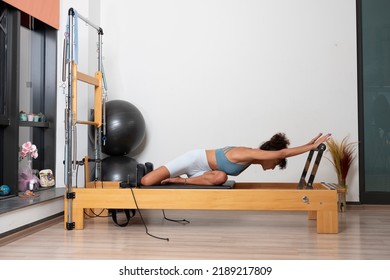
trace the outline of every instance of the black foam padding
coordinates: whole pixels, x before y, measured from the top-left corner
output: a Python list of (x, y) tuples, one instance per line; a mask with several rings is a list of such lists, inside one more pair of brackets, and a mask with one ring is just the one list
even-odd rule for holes
[(205, 185), (191, 185), (185, 184), (187, 185), (181, 184), (169, 184), (165, 185), (147, 186), (139, 186), (139, 188), (148, 189), (231, 189), (234, 187), (235, 181), (229, 180), (222, 185), (211, 185), (213, 186)]
[(152, 171), (153, 171), (154, 167), (153, 163), (149, 162), (146, 162), (145, 165), (145, 174), (147, 174)]

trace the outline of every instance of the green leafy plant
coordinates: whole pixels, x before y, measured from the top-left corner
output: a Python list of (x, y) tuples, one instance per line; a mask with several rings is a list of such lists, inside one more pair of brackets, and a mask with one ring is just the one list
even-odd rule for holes
[(346, 179), (351, 166), (356, 156), (355, 152), (356, 150), (356, 142), (348, 142), (349, 136), (345, 136), (340, 143), (332, 138), (329, 138), (326, 143), (327, 143), (327, 149), (331, 156), (331, 159), (327, 158), (330, 160), (334, 167), (337, 175), (339, 187), (340, 186), (347, 188)]

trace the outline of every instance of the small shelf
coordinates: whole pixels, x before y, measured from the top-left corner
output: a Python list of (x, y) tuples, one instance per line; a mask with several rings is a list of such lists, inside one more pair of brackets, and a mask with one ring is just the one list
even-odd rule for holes
[(0, 215), (29, 206), (48, 201), (49, 200), (56, 199), (63, 196), (65, 192), (65, 188), (59, 187), (52, 187), (44, 190), (43, 188), (40, 190), (35, 192), (38, 196), (33, 197), (29, 198), (24, 198), (17, 196), (12, 197), (1, 200), (0, 207)]
[(42, 122), (26, 121), (19, 121), (19, 126), (26, 127), (35, 127), (48, 128), (50, 127), (50, 123), (48, 122)]

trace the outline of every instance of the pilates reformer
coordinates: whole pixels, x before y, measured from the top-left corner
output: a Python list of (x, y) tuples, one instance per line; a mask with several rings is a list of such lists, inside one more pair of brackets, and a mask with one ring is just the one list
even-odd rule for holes
[[(229, 181), (227, 185), (221, 186), (169, 185), (159, 186), (142, 186), (137, 183), (128, 188), (120, 188), (121, 182), (105, 181), (107, 182), (85, 181), (85, 188), (73, 188), (72, 218), (75, 222), (75, 229), (84, 229), (84, 209), (119, 209), (139, 209), (192, 210), (251, 210), (286, 211), (307, 211), (309, 220), (316, 220), (317, 233), (338, 233), (338, 221), (337, 190), (324, 183), (313, 183), (323, 153), (326, 147), (323, 143), (316, 150), (310, 151), (301, 176), (298, 183), (234, 182)], [(318, 152), (307, 183), (305, 179), (307, 175), (314, 152)], [(84, 169), (88, 170), (88, 161), (86, 157)]]
[[(324, 183), (314, 183), (314, 178), (326, 145), (320, 145), (317, 149), (310, 152), (300, 179), (298, 183), (229, 182), (222, 186), (169, 185), (145, 187), (139, 184), (142, 174), (136, 178), (136, 183), (129, 188), (122, 188), (124, 182), (100, 181), (100, 165), (101, 161), (100, 150), (102, 139), (96, 135), (104, 135), (105, 123), (105, 99), (104, 92), (106, 88), (102, 64), (101, 44), (102, 29), (90, 22), (74, 10), (69, 9), (68, 30), (65, 42), (63, 80), (65, 89), (65, 72), (68, 65), (68, 90), (65, 114), (65, 182), (66, 187), (64, 225), (65, 229), (70, 230), (76, 229), (80, 230), (84, 228), (84, 215), (86, 209), (136, 209), (141, 214), (140, 210), (144, 209), (211, 210), (236, 210), (307, 211), (309, 219), (316, 220), (317, 224), (317, 233), (338, 233), (338, 221), (337, 190)], [(95, 137), (95, 181), (89, 181), (89, 161), (88, 156), (84, 160), (85, 180), (83, 189), (73, 186), (72, 177), (76, 162), (74, 144), (77, 124), (85, 124), (94, 126), (96, 130)], [(98, 36), (98, 70), (94, 77), (78, 72), (77, 67), (77, 19), (85, 21), (88, 25), (97, 30)], [(94, 86), (95, 90), (94, 107), (94, 121), (81, 121), (77, 119), (77, 80)], [(314, 152), (318, 153), (308, 181), (305, 180)], [(128, 172), (142, 173), (142, 165), (138, 165), (139, 169)]]

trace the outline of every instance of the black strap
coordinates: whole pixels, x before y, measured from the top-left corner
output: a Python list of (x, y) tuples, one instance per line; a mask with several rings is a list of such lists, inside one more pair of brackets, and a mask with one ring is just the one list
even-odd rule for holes
[[(135, 212), (136, 213), (134, 209), (110, 209), (110, 212), (113, 220), (118, 226), (123, 227), (127, 226), (129, 223), (131, 218), (135, 216)], [(117, 217), (117, 215), (118, 211), (122, 211), (124, 212), (126, 217), (126, 221), (122, 223), (119, 223)]]

